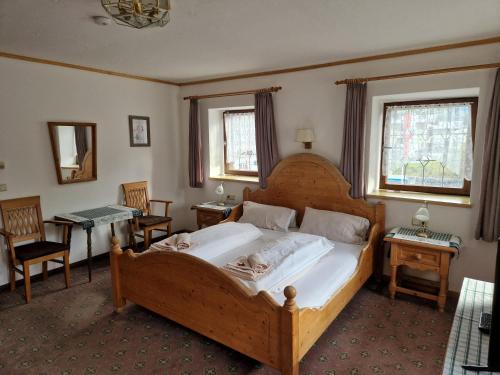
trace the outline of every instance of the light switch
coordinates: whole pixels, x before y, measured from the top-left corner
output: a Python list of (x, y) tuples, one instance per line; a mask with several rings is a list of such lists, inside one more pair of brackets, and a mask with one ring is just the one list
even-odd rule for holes
[(0, 169), (5, 169), (5, 162), (4, 161), (0, 161)]
[(0, 184), (0, 192), (8, 191), (7, 190), (7, 184)]

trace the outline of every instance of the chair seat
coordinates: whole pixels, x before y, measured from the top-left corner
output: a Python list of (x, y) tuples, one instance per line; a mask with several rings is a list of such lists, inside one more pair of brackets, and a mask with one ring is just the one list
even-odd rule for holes
[(144, 228), (142, 227), (147, 227), (164, 223), (167, 223), (173, 220), (172, 219), (171, 217), (160, 216), (150, 215), (145, 215), (147, 216), (138, 217), (138, 221), (139, 227)]
[(61, 243), (46, 241), (39, 241), (15, 247), (16, 258), (22, 261), (25, 261), (51, 254), (66, 250), (69, 250), (68, 245)]

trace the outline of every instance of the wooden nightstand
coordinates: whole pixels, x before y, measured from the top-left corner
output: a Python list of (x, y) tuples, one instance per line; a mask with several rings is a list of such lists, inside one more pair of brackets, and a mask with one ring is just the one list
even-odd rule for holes
[[(391, 270), (391, 277), (389, 287), (389, 292), (392, 299), (395, 297), (396, 292), (412, 295), (436, 301), (440, 312), (444, 311), (448, 289), (448, 281), (450, 258), (458, 252), (457, 248), (403, 239), (386, 237), (384, 240), (391, 244), (390, 262)], [(398, 266), (404, 265), (410, 268), (423, 271), (433, 271), (439, 274), (439, 291), (437, 295), (400, 286), (397, 283), (397, 276)]]
[(190, 208), (197, 210), (197, 224), (199, 229), (208, 226), (216, 225), (227, 218), (233, 209), (239, 205), (238, 203), (232, 204), (225, 204), (224, 206), (220, 206), (213, 202), (205, 203), (194, 205)]

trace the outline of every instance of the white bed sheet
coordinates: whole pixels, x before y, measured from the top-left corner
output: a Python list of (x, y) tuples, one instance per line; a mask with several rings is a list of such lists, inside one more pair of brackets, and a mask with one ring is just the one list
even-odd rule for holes
[[(324, 305), (337, 290), (341, 288), (354, 272), (357, 266), (362, 249), (366, 246), (366, 243), (357, 245), (331, 241), (335, 244), (334, 248), (308, 269), (291, 279), (286, 281), (284, 285), (280, 285), (272, 290), (267, 290), (270, 294), (279, 304), (283, 304), (285, 299), (283, 292), (284, 287), (288, 285), (292, 285), (296, 288), (297, 292), (296, 302), (299, 308), (318, 308)], [(263, 236), (247, 244), (210, 259), (204, 259), (217, 266), (220, 267), (240, 256), (247, 256), (260, 250), (265, 242), (285, 236), (287, 233), (259, 228), (262, 232)], [(240, 278), (234, 277), (237, 280), (241, 282)]]

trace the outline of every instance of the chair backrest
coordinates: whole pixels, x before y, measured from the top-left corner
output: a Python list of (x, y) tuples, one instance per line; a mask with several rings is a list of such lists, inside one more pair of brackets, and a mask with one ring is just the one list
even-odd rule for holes
[(126, 206), (131, 207), (138, 209), (142, 211), (144, 215), (150, 215), (150, 204), (147, 185), (147, 181), (143, 181), (139, 182), (126, 183), (122, 184)]
[(45, 240), (45, 234), (39, 196), (34, 196), (32, 197), (28, 197), (12, 199), (0, 201), (0, 212), (2, 217), (3, 227), (5, 230), (13, 235), (11, 238), (13, 243), (29, 240)]
[(92, 150), (88, 150), (85, 155), (83, 159), (82, 165), (81, 165), (79, 170), (77, 170), (73, 171), (72, 176), (73, 179), (84, 179), (91, 178), (93, 174), (93, 165)]

